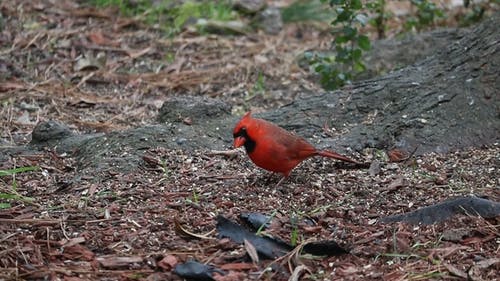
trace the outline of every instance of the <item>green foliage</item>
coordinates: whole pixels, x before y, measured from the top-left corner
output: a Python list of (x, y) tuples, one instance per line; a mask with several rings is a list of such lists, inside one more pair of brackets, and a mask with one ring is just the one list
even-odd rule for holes
[(254, 84), (253, 91), (257, 94), (264, 94), (265, 92), (265, 79), (263, 74), (261, 73), (263, 72), (259, 72), (256, 83)]
[(290, 221), (292, 225), (292, 229), (290, 237), (290, 244), (295, 247), (297, 244), (298, 246), (299, 236), (298, 223), (299, 217), (295, 216), (290, 217)]
[(145, 0), (138, 0), (134, 1), (126, 0), (87, 0), (92, 4), (99, 7), (103, 7), (114, 6), (118, 7), (121, 13), (126, 16), (134, 16), (150, 25), (156, 25), (163, 30), (169, 35), (173, 35), (179, 32), (186, 23), (191, 19), (197, 19), (202, 18), (220, 21), (229, 21), (236, 17), (229, 0), (221, 1), (186, 1), (181, 4), (176, 4), (180, 1), (168, 0), (155, 1)]
[(15, 168), (7, 170), (0, 170), (0, 177), (8, 176), (12, 176), (12, 183), (9, 185), (5, 184), (7, 190), (0, 192), (0, 200), (3, 202), (0, 202), (0, 209), (10, 208), (11, 206), (10, 201), (20, 201), (29, 203), (33, 202), (33, 198), (23, 196), (17, 192), (17, 182), (15, 178), (16, 174), (26, 172), (38, 170), (38, 167), (34, 166), (29, 166), (27, 167), (23, 167)]
[(486, 10), (483, 6), (479, 5), (472, 5), (466, 14), (459, 20), (460, 26), (468, 26), (478, 22), (482, 19)]
[(277, 210), (274, 210), (273, 212), (263, 224), (259, 226), (259, 227), (256, 232), (256, 235), (261, 235), (264, 228), (268, 223), (272, 221), (272, 219), (276, 216), (277, 212)]
[(296, 0), (291, 4), (281, 10), (282, 19), (286, 23), (296, 22), (315, 21), (329, 21), (333, 20), (333, 14), (328, 10), (326, 5), (319, 0)]
[(254, 98), (259, 95), (263, 96), (266, 92), (265, 83), (265, 78), (262, 72), (259, 72), (255, 83), (248, 93), (246, 97), (245, 96), (245, 101), (248, 101)]
[(416, 16), (410, 18), (405, 24), (405, 29), (410, 30), (415, 28), (417, 31), (421, 31), (423, 28), (434, 25), (437, 19), (444, 17), (444, 12), (440, 9), (434, 3), (427, 0), (410, 0), (413, 6), (417, 8)]
[(186, 1), (181, 5), (173, 9), (174, 19), (174, 27), (176, 31), (179, 31), (186, 22), (190, 19), (195, 18), (195, 19), (200, 18), (211, 19), (219, 21), (228, 21), (234, 19), (235, 17), (233, 13), (231, 5), (228, 1), (208, 1), (200, 2)]
[(380, 39), (385, 38), (386, 21), (390, 18), (390, 14), (385, 10), (386, 6), (386, 1), (384, 0), (374, 0), (366, 3), (366, 8), (370, 11), (376, 16), (369, 20), (369, 24), (375, 27), (377, 31), (378, 37)]
[[(331, 90), (336, 89), (350, 82), (355, 75), (365, 70), (365, 66), (362, 61), (362, 56), (363, 52), (369, 50), (371, 46), (369, 38), (364, 35), (359, 33), (359, 27), (367, 24), (368, 18), (362, 11), (364, 7), (361, 0), (330, 0), (329, 3), (334, 10), (336, 16), (332, 23), (333, 29), (332, 33), (335, 35), (335, 39), (332, 43), (336, 55), (324, 55), (316, 53), (305, 53), (305, 58), (320, 76), (320, 82), (325, 89)], [(326, 0), (321, 1), (326, 2)]]
[(124, 16), (138, 16), (142, 20), (149, 24), (154, 24), (159, 23), (162, 19), (162, 15), (168, 15), (168, 10), (173, 4), (173, 0), (165, 0), (154, 3), (153, 1), (147, 0), (138, 0), (134, 1), (126, 0), (88, 0), (89, 3), (95, 6), (100, 7), (108, 7), (112, 6), (117, 7)]
[(199, 195), (194, 188), (192, 191), (192, 199), (190, 199), (191, 202), (197, 205), (199, 205)]

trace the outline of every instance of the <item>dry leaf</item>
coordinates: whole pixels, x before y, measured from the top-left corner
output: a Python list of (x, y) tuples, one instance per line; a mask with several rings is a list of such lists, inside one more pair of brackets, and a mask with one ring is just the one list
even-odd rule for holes
[(300, 277), (305, 271), (310, 272), (309, 268), (307, 266), (303, 265), (296, 266), (293, 272), (288, 280), (291, 281), (298, 281)]
[(175, 229), (177, 233), (190, 237), (201, 239), (210, 239), (212, 240), (216, 238), (210, 237), (209, 236), (210, 234), (215, 231), (215, 229), (205, 234), (197, 234), (189, 231), (183, 227), (180, 223), (176, 217), (174, 220), (175, 225)]
[(390, 162), (399, 162), (407, 159), (408, 155), (408, 152), (398, 149), (395, 149), (388, 151), (387, 154), (390, 160)]
[(75, 260), (80, 260), (91, 261), (94, 259), (95, 255), (93, 252), (86, 247), (82, 245), (78, 244), (67, 247), (64, 247), (63, 255), (66, 259)]
[(133, 59), (139, 58), (140, 57), (146, 54), (152, 50), (152, 48), (151, 46), (141, 50), (126, 50), (126, 53)]
[(65, 241), (66, 240), (61, 241), (62, 243), (62, 247), (71, 247), (71, 246), (85, 242), (87, 240), (83, 237), (78, 237)]
[(235, 270), (239, 271), (243, 270), (254, 269), (256, 268), (255, 264), (251, 263), (246, 263), (240, 262), (242, 263), (236, 263), (222, 264), (224, 265), (220, 266), (220, 269), (225, 270)]
[(466, 279), (467, 279), (467, 275), (465, 272), (450, 264), (445, 262), (443, 265), (452, 275)]
[(109, 45), (110, 41), (106, 38), (104, 36), (101, 31), (94, 31), (96, 32), (91, 32), (88, 36), (89, 40), (95, 44), (98, 45)]
[(244, 244), (246, 251), (249, 255), (253, 262), (257, 264), (258, 262), (259, 264), (259, 259), (258, 254), (254, 246), (246, 239), (244, 239)]
[(121, 257), (119, 256), (110, 255), (106, 256), (96, 257), (97, 260), (101, 265), (102, 266), (106, 268), (114, 268), (127, 267), (134, 263), (142, 263), (143, 261), (143, 257), (139, 256), (131, 256), (127, 257), (125, 256)]
[(163, 259), (158, 262), (158, 266), (166, 270), (167, 271), (171, 271), (178, 263), (179, 262), (176, 256), (172, 255), (166, 255)]

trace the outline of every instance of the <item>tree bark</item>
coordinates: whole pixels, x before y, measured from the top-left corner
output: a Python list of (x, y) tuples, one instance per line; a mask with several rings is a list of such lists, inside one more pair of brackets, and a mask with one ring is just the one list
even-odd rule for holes
[(358, 150), (368, 147), (383, 149), (399, 148), (409, 151), (417, 150), (417, 154), (429, 152), (446, 152), (453, 150), (490, 144), (498, 142), (500, 134), (499, 102), (500, 84), (500, 28), (500, 16), (497, 14), (478, 25), (456, 42), (449, 42), (448, 47), (429, 57), (415, 64), (380, 77), (355, 83), (349, 87), (334, 92), (297, 101), (279, 110), (264, 115), (268, 119), (284, 125), (309, 138), (316, 137), (325, 123), (337, 132), (336, 137), (323, 139), (324, 146), (333, 146), (339, 149), (349, 147)]

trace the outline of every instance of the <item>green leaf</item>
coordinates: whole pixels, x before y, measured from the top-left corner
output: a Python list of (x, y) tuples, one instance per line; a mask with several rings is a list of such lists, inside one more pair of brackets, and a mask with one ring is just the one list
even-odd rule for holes
[(359, 61), (361, 58), (362, 54), (362, 50), (360, 49), (354, 49), (352, 52), (352, 59), (356, 61)]
[(9, 203), (0, 203), (0, 209), (6, 209), (11, 207), (11, 204)]
[(337, 53), (336, 60), (338, 62), (346, 62), (350, 61), (351, 56), (351, 52), (350, 52), (347, 50), (343, 49)]
[(339, 45), (345, 43), (349, 41), (349, 40), (350, 39), (345, 36), (337, 36), (335, 39), (335, 43)]
[(362, 9), (362, 4), (361, 0), (351, 0), (351, 8), (355, 10), (359, 10)]
[(0, 193), (0, 199), (19, 199), (22, 197), (18, 195), (17, 194), (5, 193)]
[(354, 71), (357, 72), (362, 72), (366, 70), (366, 66), (360, 61), (356, 61), (354, 65)]
[(370, 41), (368, 37), (364, 35), (359, 35), (357, 41), (360, 48), (366, 51), (370, 50), (371, 46), (371, 45)]
[(0, 170), (0, 176), (4, 176), (13, 175), (19, 173), (38, 170), (38, 167), (36, 166), (26, 166), (28, 167), (23, 167), (15, 168), (7, 170)]
[(352, 15), (352, 12), (348, 10), (343, 10), (342, 12), (338, 14), (336, 19), (333, 21), (337, 23), (349, 21)]
[(346, 81), (346, 74), (344, 73), (338, 73), (337, 76), (338, 79), (342, 81)]
[(315, 67), (315, 71), (319, 73), (320, 72), (321, 72), (325, 69), (325, 65), (321, 64), (320, 64)]
[(357, 33), (357, 29), (353, 27), (349, 26), (344, 26), (344, 27), (342, 31), (344, 35), (348, 40), (352, 40), (352, 39)]
[(365, 14), (357, 14), (354, 18), (355, 20), (364, 26), (365, 25), (368, 23), (369, 19)]
[(343, 5), (345, 2), (345, 0), (330, 0), (330, 4), (331, 6), (336, 5)]

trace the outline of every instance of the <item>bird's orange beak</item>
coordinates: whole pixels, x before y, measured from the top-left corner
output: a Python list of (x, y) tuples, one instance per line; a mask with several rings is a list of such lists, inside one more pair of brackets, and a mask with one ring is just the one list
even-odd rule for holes
[(243, 146), (245, 142), (246, 141), (244, 137), (240, 136), (234, 139), (234, 147), (237, 148)]

